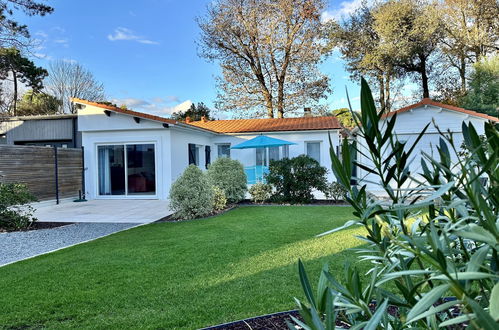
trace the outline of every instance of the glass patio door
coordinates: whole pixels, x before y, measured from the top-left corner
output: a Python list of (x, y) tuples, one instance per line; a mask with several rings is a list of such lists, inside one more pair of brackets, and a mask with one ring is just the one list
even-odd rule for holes
[(155, 150), (154, 144), (121, 144), (117, 145), (101, 145), (97, 147), (98, 159), (98, 188), (100, 196), (138, 196), (143, 195), (148, 196), (156, 194)]

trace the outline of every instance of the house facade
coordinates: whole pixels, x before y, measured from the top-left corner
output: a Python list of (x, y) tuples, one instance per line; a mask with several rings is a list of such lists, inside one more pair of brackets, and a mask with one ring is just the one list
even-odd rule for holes
[[(85, 190), (87, 199), (156, 199), (167, 200), (171, 184), (178, 178), (189, 164), (194, 164), (204, 170), (218, 157), (228, 157), (238, 160), (244, 165), (249, 185), (261, 181), (270, 161), (287, 157), (291, 158), (303, 154), (313, 157), (329, 170), (331, 166), (329, 155), (329, 136), (336, 151), (340, 142), (342, 128), (335, 117), (309, 117), (274, 119), (221, 120), (214, 121), (180, 122), (165, 118), (77, 99), (72, 99), (78, 109), (78, 128), (82, 135), (82, 144), (84, 148), (85, 170)], [(294, 143), (295, 144), (270, 148), (246, 149), (239, 150), (230, 148), (261, 134)], [(334, 175), (329, 171), (327, 180), (334, 181)], [(317, 198), (323, 197), (318, 193)]]
[[(485, 122), (489, 121), (497, 123), (499, 119), (495, 117), (469, 110), (436, 102), (430, 99), (423, 99), (422, 101), (387, 114), (382, 119), (382, 125), (386, 125), (387, 119), (397, 113), (397, 120), (393, 130), (398, 140), (406, 143), (408, 149), (418, 136), (429, 123), (429, 126), (416, 147), (409, 165), (410, 173), (415, 176), (418, 180), (424, 180), (416, 174), (422, 172), (421, 163), (421, 159), (425, 153), (438, 159), (438, 153), (436, 147), (439, 145), (440, 135), (439, 131), (448, 135), (451, 134), (454, 141), (455, 147), (459, 150), (463, 142), (462, 123), (464, 122), (473, 124), (479, 135), (484, 134), (484, 126)], [(357, 178), (361, 184), (367, 184), (367, 190), (378, 195), (383, 194), (383, 190), (375, 176), (360, 168), (357, 168)], [(357, 156), (358, 162), (368, 167), (373, 167), (372, 163), (360, 152)], [(365, 155), (366, 150), (361, 138), (357, 138), (357, 143)], [(405, 188), (417, 186), (415, 182), (409, 182)], [(452, 162), (457, 160), (456, 154), (451, 151)], [(387, 155), (391, 153), (388, 150), (382, 151)]]

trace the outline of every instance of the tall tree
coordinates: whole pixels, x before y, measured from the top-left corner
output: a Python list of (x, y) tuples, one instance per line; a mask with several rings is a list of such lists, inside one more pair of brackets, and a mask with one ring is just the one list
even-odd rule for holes
[(373, 13), (375, 29), (381, 39), (381, 47), (383, 53), (394, 58), (396, 67), (404, 71), (405, 73), (412, 74), (421, 85), (422, 93), (422, 98), (430, 98), (429, 76), (432, 69), (433, 56), (437, 55), (439, 43), (443, 34), (443, 25), (440, 13), (434, 1), (414, 0), (390, 0), (375, 9)]
[(460, 101), (460, 105), (466, 108), (490, 114), (494, 116), (499, 116), (499, 55), (496, 56), (488, 58), (483, 58), (481, 61), (474, 64), (474, 70), (469, 79), (469, 89), (464, 97)]
[(17, 115), (21, 116), (34, 115), (47, 115), (56, 114), (58, 111), (61, 103), (58, 99), (51, 95), (41, 92), (36, 92), (32, 90), (28, 90), (23, 96), (19, 102), (17, 109)]
[(466, 93), (468, 72), (469, 65), (478, 61), (488, 54), (495, 53), (499, 50), (499, 3), (495, 0), (444, 0), (439, 3), (438, 9), (443, 19), (445, 32), (442, 38), (442, 51), (451, 67), (455, 69), (458, 73), (460, 81), (460, 94)]
[(372, 13), (373, 7), (368, 6), (366, 2), (341, 22), (333, 24), (329, 34), (330, 40), (330, 48), (337, 47), (341, 53), (346, 63), (346, 68), (354, 80), (360, 80), (361, 75), (369, 80), (372, 84), (378, 88), (377, 98), (380, 106), (381, 111), (386, 112), (390, 111), (392, 103), (392, 98), (391, 93), (393, 81), (397, 78), (401, 76), (401, 72), (394, 66), (394, 56), (384, 51), (381, 46), (381, 39), (378, 33), (375, 29), (374, 18)]
[(16, 11), (20, 11), (29, 16), (33, 16), (38, 15), (43, 16), (53, 12), (53, 8), (40, 2), (31, 0), (0, 0), (0, 47), (14, 47), (20, 49), (28, 46), (28, 40), (30, 36), (27, 26), (23, 24), (18, 23), (14, 18)]
[(188, 116), (190, 120), (194, 121), (198, 121), (202, 119), (202, 117), (204, 117), (208, 120), (212, 119), (210, 116), (210, 110), (203, 102), (199, 102), (196, 106), (193, 102), (191, 105), (186, 111), (182, 111), (176, 112), (172, 114), (172, 119), (178, 120), (181, 121), (185, 120)]
[(46, 81), (46, 89), (48, 93), (54, 96), (61, 101), (61, 106), (59, 112), (76, 113), (76, 109), (69, 98), (79, 98), (97, 102), (103, 101), (105, 97), (103, 84), (97, 81), (92, 73), (77, 63), (59, 60), (51, 63), (49, 67), (49, 75)]
[(201, 30), (200, 55), (209, 60), (216, 60), (221, 64), (222, 76), (218, 78), (219, 95), (217, 107), (227, 110), (242, 110), (246, 112), (256, 109), (264, 109), (268, 118), (284, 117), (285, 112), (295, 111), (307, 104), (316, 104), (329, 90), (329, 79), (318, 71), (318, 64), (324, 54), (323, 29), (320, 19), (320, 13), (325, 7), (325, 0), (215, 0), (208, 8), (207, 16), (197, 19)]
[(13, 103), (12, 108), (14, 117), (17, 113), (18, 85), (22, 84), (36, 91), (40, 91), (43, 87), (43, 80), (48, 74), (44, 68), (36, 66), (32, 61), (21, 55), (20, 51), (14, 48), (0, 48), (0, 79), (4, 80), (10, 77), (13, 83)]

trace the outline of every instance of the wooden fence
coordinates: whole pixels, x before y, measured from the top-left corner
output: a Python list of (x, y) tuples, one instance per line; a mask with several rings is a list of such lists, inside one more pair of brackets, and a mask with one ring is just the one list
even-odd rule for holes
[(0, 173), (2, 182), (18, 182), (27, 184), (29, 189), (40, 201), (47, 200), (58, 200), (62, 198), (77, 197), (82, 188), (82, 149), (77, 149), (31, 146), (22, 146), (0, 145)]

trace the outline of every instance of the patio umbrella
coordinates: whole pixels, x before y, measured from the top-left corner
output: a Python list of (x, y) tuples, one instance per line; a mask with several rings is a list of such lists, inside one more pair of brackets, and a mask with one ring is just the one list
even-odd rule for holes
[(264, 135), (260, 135), (256, 137), (234, 146), (230, 149), (240, 149), (259, 148), (276, 147), (286, 145), (295, 145), (296, 143), (270, 137)]

